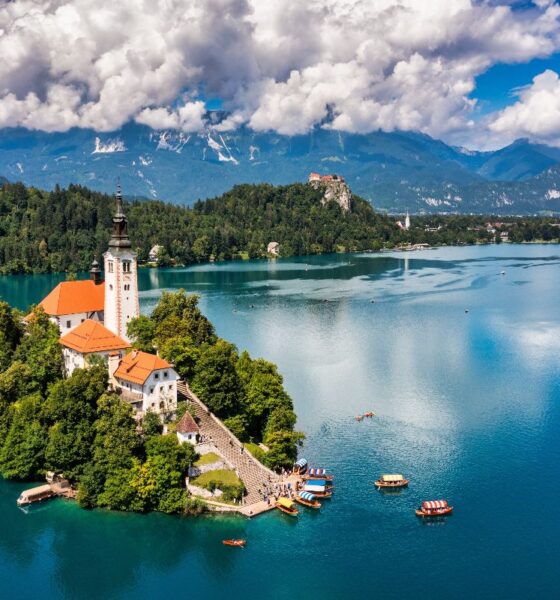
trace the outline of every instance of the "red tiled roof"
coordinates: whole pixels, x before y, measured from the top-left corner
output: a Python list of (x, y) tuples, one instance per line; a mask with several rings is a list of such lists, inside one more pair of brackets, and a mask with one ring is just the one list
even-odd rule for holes
[(182, 433), (199, 432), (199, 428), (190, 413), (187, 410), (181, 419), (178, 424), (176, 430), (178, 433)]
[(156, 370), (173, 368), (171, 364), (156, 355), (135, 350), (124, 357), (120, 362), (119, 366), (113, 375), (117, 378), (134, 383), (142, 384), (146, 381), (151, 373)]
[(129, 348), (130, 344), (109, 330), (100, 323), (91, 319), (87, 319), (74, 329), (60, 338), (60, 343), (83, 354)]
[(40, 304), (48, 315), (54, 316), (101, 311), (104, 311), (104, 299), (105, 283), (103, 282), (97, 285), (90, 279), (86, 280), (61, 282), (42, 300)]

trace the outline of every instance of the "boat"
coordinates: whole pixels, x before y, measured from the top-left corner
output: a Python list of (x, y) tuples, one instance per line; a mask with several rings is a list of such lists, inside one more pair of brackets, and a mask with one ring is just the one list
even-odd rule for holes
[(303, 488), (303, 492), (309, 492), (318, 497), (325, 498), (331, 498), (333, 491), (333, 486), (328, 484), (332, 483), (325, 480), (311, 480), (306, 483)]
[(307, 470), (308, 461), (304, 458), (300, 458), (294, 465), (293, 472), (297, 474), (304, 474)]
[(299, 512), (294, 505), (294, 501), (288, 498), (280, 497), (277, 501), (275, 505), (279, 510), (291, 516), (298, 516)]
[(374, 413), (370, 411), (371, 412), (367, 412), (362, 416), (370, 418), (375, 416), (375, 413)]
[(326, 469), (322, 468), (309, 468), (306, 475), (303, 476), (303, 479), (307, 481), (314, 480), (320, 480), (333, 481), (334, 478), (333, 475), (328, 475)]
[(223, 544), (227, 546), (244, 547), (246, 544), (246, 540), (242, 539), (230, 539), (226, 540), (223, 540)]
[(40, 486), (23, 491), (20, 495), (17, 500), (17, 505), (21, 507), (22, 506), (26, 506), (36, 502), (39, 502), (53, 497), (56, 495), (49, 484), (45, 484)]
[(295, 496), (295, 501), (305, 506), (312, 508), (317, 509), (321, 508), (321, 505), (316, 498), (316, 496), (309, 492), (303, 491)]
[(418, 517), (436, 517), (448, 515), (453, 512), (453, 507), (448, 505), (448, 502), (445, 500), (436, 500), (434, 501), (424, 501), (421, 506), (417, 508), (415, 512)]
[(403, 475), (399, 474), (384, 474), (378, 480), (373, 483), (378, 489), (385, 488), (396, 488), (405, 487), (409, 484), (409, 480), (405, 479)]
[(363, 420), (363, 416), (361, 415), (359, 415), (355, 417), (356, 421), (361, 421)]

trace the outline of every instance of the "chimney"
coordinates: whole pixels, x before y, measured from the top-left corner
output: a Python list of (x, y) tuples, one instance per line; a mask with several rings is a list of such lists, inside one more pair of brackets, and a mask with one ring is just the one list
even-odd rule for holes
[(120, 362), (120, 358), (119, 354), (115, 352), (109, 355), (108, 360), (108, 365), (109, 379), (110, 383), (116, 385), (116, 381), (114, 377), (114, 374), (118, 368)]
[(90, 277), (92, 281), (93, 281), (95, 285), (99, 285), (102, 281), (101, 272), (100, 267), (98, 261), (94, 259), (91, 266), (90, 273)]

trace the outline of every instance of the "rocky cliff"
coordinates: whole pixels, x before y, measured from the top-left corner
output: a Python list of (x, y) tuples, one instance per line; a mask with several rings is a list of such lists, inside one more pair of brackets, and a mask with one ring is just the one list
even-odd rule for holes
[(308, 180), (309, 184), (315, 189), (323, 189), (324, 193), (322, 201), (323, 205), (332, 200), (333, 200), (345, 211), (350, 212), (352, 209), (352, 194), (350, 189), (343, 178), (337, 175), (320, 175), (315, 173), (311, 173)]

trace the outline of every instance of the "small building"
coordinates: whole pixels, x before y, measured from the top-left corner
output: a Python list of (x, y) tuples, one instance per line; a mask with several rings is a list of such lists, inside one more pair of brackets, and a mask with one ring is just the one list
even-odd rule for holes
[(63, 347), (64, 364), (66, 375), (70, 376), (76, 368), (87, 368), (92, 356), (97, 355), (107, 361), (110, 355), (124, 356), (126, 350), (130, 348), (130, 344), (109, 330), (103, 325), (97, 321), (87, 319), (60, 338), (60, 343)]
[(198, 442), (199, 434), (199, 428), (191, 414), (187, 410), (177, 425), (176, 431), (177, 437), (180, 443), (188, 442), (194, 445)]
[(141, 351), (134, 350), (124, 357), (114, 356), (109, 357), (109, 374), (111, 382), (124, 399), (129, 401), (137, 412), (143, 413), (150, 411), (164, 415), (175, 413), (177, 406), (177, 382), (179, 378), (172, 365), (159, 356)]
[(280, 246), (278, 242), (270, 242), (267, 247), (267, 251), (269, 255), (270, 254), (274, 256), (279, 256), (280, 252)]
[(59, 283), (40, 303), (45, 312), (59, 328), (61, 334), (67, 333), (88, 319), (103, 323), (104, 319), (105, 285), (100, 276), (99, 266), (94, 264), (92, 268), (92, 279), (76, 281), (67, 281)]
[(159, 245), (154, 245), (149, 252), (149, 261), (152, 262), (157, 263), (158, 261), (160, 252), (163, 250), (163, 246)]

